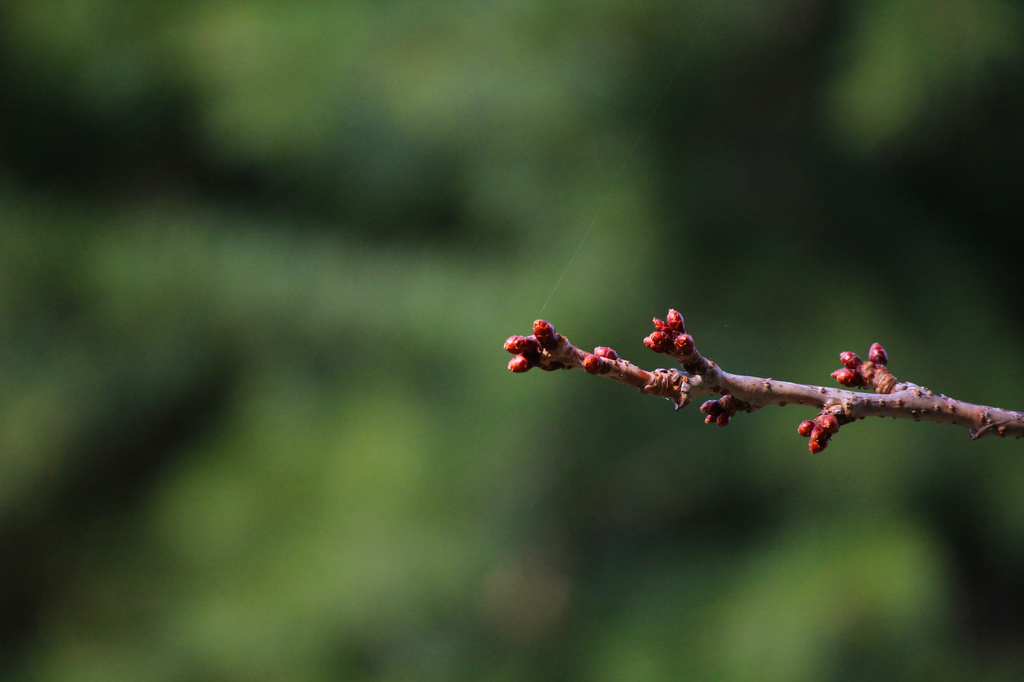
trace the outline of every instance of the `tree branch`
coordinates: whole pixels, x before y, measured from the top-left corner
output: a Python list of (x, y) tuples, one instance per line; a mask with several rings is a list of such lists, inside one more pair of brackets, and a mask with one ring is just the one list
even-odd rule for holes
[(820, 411), (815, 419), (800, 422), (797, 433), (808, 438), (811, 453), (822, 451), (841, 426), (869, 416), (901, 418), (952, 424), (969, 428), (972, 440), (990, 435), (1024, 437), (1024, 413), (958, 401), (913, 383), (899, 381), (888, 371), (888, 356), (881, 344), (872, 344), (866, 362), (849, 350), (840, 354), (841, 368), (831, 374), (839, 383), (850, 388), (874, 388), (873, 393), (802, 384), (766, 378), (730, 374), (699, 354), (692, 336), (685, 331), (683, 317), (671, 309), (665, 321), (654, 318), (655, 331), (643, 340), (649, 349), (672, 356), (683, 369), (656, 369), (650, 372), (619, 357), (611, 347), (597, 347), (592, 354), (575, 347), (547, 321), (535, 320), (532, 336), (510, 336), (503, 347), (515, 356), (509, 363), (509, 370), (520, 374), (536, 366), (546, 371), (581, 368), (591, 374), (603, 376), (637, 388), (642, 393), (664, 397), (679, 409), (700, 396), (719, 394), (723, 397), (704, 402), (700, 408), (706, 423), (727, 426), (737, 412), (753, 412), (765, 406), (793, 404), (812, 406)]

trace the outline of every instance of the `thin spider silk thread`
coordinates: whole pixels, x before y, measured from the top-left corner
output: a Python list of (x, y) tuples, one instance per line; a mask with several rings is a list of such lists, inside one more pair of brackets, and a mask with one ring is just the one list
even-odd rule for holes
[(606, 192), (595, 214), (570, 259), (543, 305), (540, 311), (541, 315), (550, 302), (583, 246), (601, 214), (611, 195), (617, 188), (625, 169), (639, 145), (664, 99), (678, 75), (688, 55), (704, 27), (717, 0), (712, 0), (701, 22), (676, 66), (667, 84), (656, 102), (640, 132), (619, 169), (612, 183)]

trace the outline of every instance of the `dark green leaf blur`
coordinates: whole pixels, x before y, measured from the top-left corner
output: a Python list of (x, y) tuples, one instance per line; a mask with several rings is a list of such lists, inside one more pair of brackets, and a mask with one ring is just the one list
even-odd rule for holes
[(884, 343), (893, 374), (967, 401), (1024, 409), (1024, 360), (1024, 4), (1009, 0), (842, 1), (679, 0), (516, 1), (269, 1), (9, 0), (0, 6), (0, 679), (7, 681), (322, 681), (1017, 680), (1024, 678), (1024, 446), (939, 424), (875, 420), (847, 426), (815, 457), (795, 427), (814, 413), (796, 406), (739, 415), (727, 429), (704, 426), (700, 414), (578, 372), (509, 374), (502, 342), (542, 315), (580, 346), (607, 345), (649, 369), (668, 362), (642, 346), (651, 318), (679, 308), (702, 352), (731, 371), (831, 386), (839, 352)]

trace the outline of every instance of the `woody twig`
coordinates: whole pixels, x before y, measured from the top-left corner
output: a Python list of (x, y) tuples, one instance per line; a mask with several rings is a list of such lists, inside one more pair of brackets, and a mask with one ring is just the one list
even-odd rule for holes
[(951, 424), (969, 428), (972, 440), (991, 435), (1024, 437), (1024, 413), (955, 400), (908, 381), (900, 381), (889, 371), (887, 351), (878, 343), (871, 345), (866, 362), (850, 350), (840, 354), (841, 368), (832, 373), (833, 378), (848, 388), (874, 389), (874, 393), (795, 383), (768, 378), (730, 374), (698, 352), (693, 337), (686, 332), (682, 315), (671, 309), (665, 320), (654, 318), (654, 331), (643, 340), (650, 350), (672, 356), (682, 368), (646, 370), (622, 358), (610, 347), (596, 347), (592, 353), (576, 348), (546, 320), (536, 320), (531, 336), (510, 336), (503, 347), (514, 356), (508, 369), (519, 374), (536, 367), (546, 371), (581, 368), (591, 374), (603, 376), (637, 388), (641, 393), (665, 397), (678, 409), (705, 395), (721, 395), (704, 402), (700, 408), (706, 423), (725, 427), (738, 412), (753, 412), (768, 405), (806, 405), (820, 410), (814, 419), (800, 422), (796, 432), (808, 439), (811, 453), (822, 452), (841, 427), (869, 416), (902, 418)]

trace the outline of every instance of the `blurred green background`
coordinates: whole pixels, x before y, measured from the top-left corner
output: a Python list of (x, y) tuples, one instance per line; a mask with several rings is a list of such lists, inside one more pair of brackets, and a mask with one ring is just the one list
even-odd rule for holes
[(1021, 182), (1024, 165), (1024, 4), (997, 0), (862, 2), (718, 0), (671, 85), (672, 74), (709, 9), (707, 0), (270, 2), (159, 3), (130, 0), (6, 0), (0, 9), (0, 680), (1020, 680), (1024, 674), (1024, 454), (1018, 441), (970, 440), (962, 428), (880, 419), (844, 429), (821, 456), (810, 457), (795, 427), (813, 413), (790, 407), (737, 418), (729, 429), (706, 428), (694, 406), (684, 411), (580, 372), (509, 374), (503, 339), (528, 331), (599, 207), (605, 207), (543, 315), (582, 347), (606, 344), (650, 369), (663, 363), (641, 345), (652, 317), (678, 307), (703, 352), (732, 371), (826, 384), (841, 352), (884, 342), (894, 374), (965, 400), (1023, 409)]

